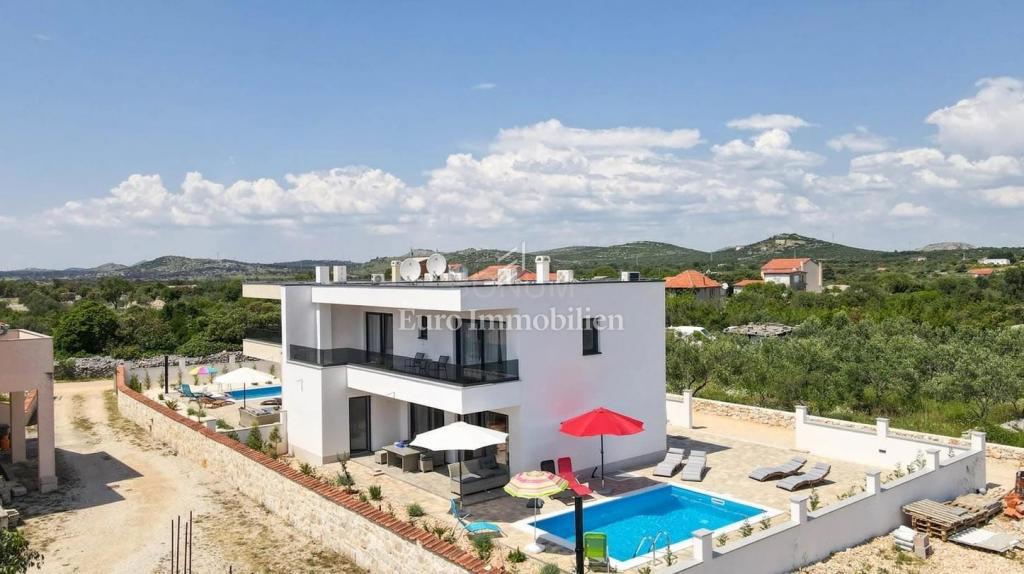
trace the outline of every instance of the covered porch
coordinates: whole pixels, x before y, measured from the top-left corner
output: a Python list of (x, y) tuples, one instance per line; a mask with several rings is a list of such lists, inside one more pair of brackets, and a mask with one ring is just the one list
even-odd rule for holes
[(49, 492), (57, 488), (55, 461), (53, 370), (53, 354), (52, 339), (48, 336), (20, 329), (3, 329), (0, 333), (0, 394), (4, 395), (4, 404), (0, 404), (0, 424), (8, 429), (0, 441), (0, 450), (4, 451), (4, 460), (16, 465), (28, 462), (28, 450), (27, 426), (36, 426), (37, 486), (41, 492)]

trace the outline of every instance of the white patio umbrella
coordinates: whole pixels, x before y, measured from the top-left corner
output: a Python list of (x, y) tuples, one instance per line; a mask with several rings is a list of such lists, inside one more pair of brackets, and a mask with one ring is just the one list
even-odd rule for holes
[(460, 493), (460, 502), (462, 497), (462, 450), (475, 450), (494, 445), (505, 443), (508, 437), (506, 433), (470, 424), (462, 421), (458, 421), (433, 430), (418, 434), (409, 445), (435, 451), (459, 450)]
[(259, 384), (275, 382), (276, 378), (268, 373), (266, 373), (247, 367), (242, 367), (218, 376), (213, 379), (213, 382), (220, 385), (227, 385), (229, 390), (234, 389), (237, 385), (241, 385), (243, 390), (243, 407), (246, 403), (245, 390), (246, 385), (251, 384)]

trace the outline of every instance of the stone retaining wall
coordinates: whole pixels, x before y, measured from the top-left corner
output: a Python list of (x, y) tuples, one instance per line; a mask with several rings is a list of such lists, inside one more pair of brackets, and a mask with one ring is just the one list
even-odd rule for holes
[(694, 410), (719, 416), (723, 416), (773, 426), (794, 428), (794, 413), (734, 403), (698, 398), (693, 399)]
[(440, 540), (421, 529), (399, 520), (339, 489), (302, 474), (284, 463), (270, 458), (181, 415), (125, 386), (123, 367), (117, 370), (117, 402), (120, 413), (146, 430), (155, 438), (172, 446), (178, 454), (212, 471), (223, 481), (264, 506), (271, 512), (322, 544), (350, 558), (361, 567), (371, 572), (461, 574), (467, 573), (504, 572), (489, 569), (487, 564), (458, 547)]

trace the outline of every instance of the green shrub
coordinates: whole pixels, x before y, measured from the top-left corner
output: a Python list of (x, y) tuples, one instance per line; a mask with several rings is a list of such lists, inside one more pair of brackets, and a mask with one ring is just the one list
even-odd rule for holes
[(240, 438), (238, 434), (233, 430), (226, 434), (227, 437), (235, 441), (240, 442)]
[(164, 405), (169, 409), (173, 411), (177, 411), (179, 405), (177, 401), (175, 400), (165, 400)]
[(545, 563), (539, 570), (539, 574), (561, 574), (562, 571), (560, 569), (557, 565), (549, 563)]
[(246, 445), (253, 450), (262, 451), (264, 444), (258, 425), (254, 424), (250, 427), (250, 431), (246, 441)]
[(489, 534), (482, 534), (471, 538), (471, 544), (478, 557), (485, 562), (489, 561), (494, 549), (494, 543)]
[(300, 462), (298, 470), (304, 475), (312, 477), (316, 477), (316, 470), (314, 466), (306, 462)]
[(425, 512), (421, 505), (417, 503), (411, 503), (406, 506), (406, 513), (410, 519), (417, 518), (424, 516)]
[(76, 378), (77, 375), (75, 363), (75, 359), (68, 358), (56, 362), (54, 369), (54, 378), (58, 380), (70, 380)]
[(232, 430), (235, 428), (229, 424), (226, 420), (222, 418), (218, 418), (216, 421), (216, 428), (223, 430)]
[(383, 498), (382, 489), (380, 485), (372, 485), (368, 487), (368, 493), (371, 500), (378, 501)]
[(720, 547), (725, 545), (728, 541), (729, 537), (727, 533), (721, 533), (716, 539), (716, 545)]
[(810, 510), (817, 510), (820, 506), (820, 496), (816, 489), (817, 488), (812, 488), (810, 495), (808, 499), (809, 505)]
[(142, 386), (136, 374), (132, 374), (129, 379), (127, 386), (131, 389), (137, 392), (142, 392)]
[(506, 557), (508, 562), (514, 564), (518, 564), (526, 561), (527, 559), (526, 555), (517, 547), (513, 550), (509, 551)]
[(744, 520), (739, 530), (741, 537), (747, 537), (751, 535), (753, 531), (753, 527), (750, 524), (748, 520)]
[(0, 535), (0, 572), (15, 574), (16, 573), (25, 573), (31, 568), (42, 568), (44, 557), (41, 553), (30, 548), (30, 542), (18, 530), (1, 530)]

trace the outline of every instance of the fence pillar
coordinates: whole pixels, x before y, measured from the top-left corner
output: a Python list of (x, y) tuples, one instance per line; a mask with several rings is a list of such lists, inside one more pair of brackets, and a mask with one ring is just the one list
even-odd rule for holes
[(202, 421), (203, 423), (209, 430), (216, 431), (217, 425), (217, 419), (212, 418), (208, 418)]
[(936, 470), (940, 468), (940, 457), (941, 451), (936, 448), (930, 448), (926, 450), (926, 467), (930, 470)]
[(877, 469), (872, 469), (867, 471), (866, 472), (866, 487), (865, 491), (870, 494), (876, 494), (880, 491), (881, 481), (880, 477), (881, 471)]
[(682, 392), (683, 404), (681, 426), (687, 429), (693, 429), (693, 390), (687, 389)]
[(806, 420), (808, 409), (808, 407), (804, 405), (795, 405), (795, 421), (797, 425), (804, 423)]
[(281, 436), (281, 441), (287, 452), (288, 450), (288, 412), (285, 410), (279, 410), (279, 432)]
[(795, 496), (790, 498), (790, 519), (793, 524), (803, 524), (807, 522), (807, 497), (803, 496)]
[(880, 417), (876, 419), (876, 433), (878, 437), (883, 439), (888, 438), (889, 428), (889, 424), (890, 422), (888, 418)]
[(713, 558), (712, 531), (707, 529), (700, 529), (691, 533), (694, 539), (693, 548), (694, 559), (699, 562), (709, 561)]
[(984, 452), (986, 449), (986, 445), (987, 441), (986, 437), (986, 433), (981, 431), (971, 431), (971, 450)]

